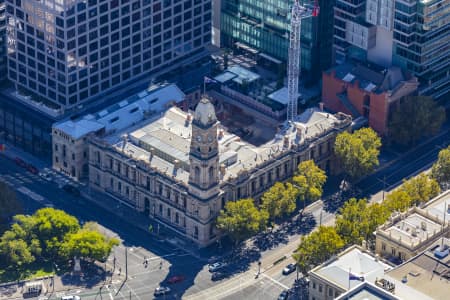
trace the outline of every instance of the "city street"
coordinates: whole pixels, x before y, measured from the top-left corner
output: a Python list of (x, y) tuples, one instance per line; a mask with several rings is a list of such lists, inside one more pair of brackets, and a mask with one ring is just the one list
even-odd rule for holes
[[(181, 247), (168, 242), (168, 237), (152, 235), (137, 223), (137, 213), (125, 205), (115, 205), (108, 210), (81, 197), (72, 196), (61, 189), (61, 184), (68, 180), (53, 173), (53, 180), (59, 183), (50, 182), (19, 167), (11, 159), (0, 155), (0, 178), (16, 189), (20, 198), (24, 201), (26, 213), (31, 213), (38, 208), (44, 206), (60, 208), (77, 217), (81, 222), (92, 221), (98, 222), (107, 234), (119, 237), (123, 242), (114, 252), (106, 263), (106, 270), (112, 272), (112, 276), (93, 283), (88, 287), (84, 286), (71, 287), (70, 282), (65, 282), (70, 291), (55, 290), (55, 293), (44, 295), (44, 298), (57, 299), (63, 295), (78, 294), (84, 299), (148, 299), (158, 285), (170, 286), (172, 292), (164, 299), (263, 299), (276, 299), (282, 291), (291, 287), (296, 277), (295, 272), (287, 276), (282, 275), (281, 270), (293, 260), (291, 256), (300, 241), (301, 235), (306, 234), (320, 224), (331, 225), (334, 221), (333, 211), (328, 209), (328, 202), (318, 201), (307, 207), (301, 219), (281, 225), (272, 236), (276, 237), (268, 245), (265, 241), (270, 235), (266, 235), (260, 240), (256, 236), (251, 242), (246, 253), (238, 260), (229, 256), (216, 256), (216, 260), (220, 260), (229, 264), (227, 277), (213, 282), (207, 269), (208, 259), (205, 253), (192, 251), (189, 247)], [(445, 131), (427, 144), (420, 146), (361, 181), (358, 185), (368, 197), (380, 192), (383, 188), (387, 189), (420, 170), (429, 166), (435, 159), (439, 150), (448, 145), (449, 133)], [(168, 285), (167, 280), (175, 276), (183, 276), (181, 282)], [(261, 261), (261, 273), (257, 277), (258, 267), (257, 261)], [(104, 197), (95, 201), (115, 201)], [(149, 261), (147, 267), (143, 266), (146, 257)], [(281, 263), (273, 264), (285, 256)], [(385, 184), (379, 178), (386, 178)], [(124, 278), (127, 270), (129, 276)]]

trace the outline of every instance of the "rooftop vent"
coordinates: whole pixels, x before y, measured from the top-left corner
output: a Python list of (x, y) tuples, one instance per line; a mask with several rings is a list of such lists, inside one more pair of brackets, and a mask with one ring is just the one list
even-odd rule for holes
[(437, 247), (434, 252), (434, 256), (439, 259), (442, 259), (448, 256), (449, 254), (449, 248), (447, 246), (443, 245), (444, 246)]

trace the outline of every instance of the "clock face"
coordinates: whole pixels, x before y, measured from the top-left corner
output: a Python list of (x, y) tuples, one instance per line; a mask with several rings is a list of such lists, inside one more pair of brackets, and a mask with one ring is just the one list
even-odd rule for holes
[(201, 142), (202, 139), (200, 135), (197, 136), (197, 141), (200, 142)]

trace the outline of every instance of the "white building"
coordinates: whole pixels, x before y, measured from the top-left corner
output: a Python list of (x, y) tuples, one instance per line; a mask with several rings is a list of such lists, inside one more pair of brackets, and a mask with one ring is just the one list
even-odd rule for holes
[(205, 54), (204, 47), (211, 43), (211, 0), (166, 0), (162, 1), (144, 0), (133, 1), (67, 0), (55, 0), (37, 1), (23, 0), (21, 1), (7, 1), (9, 78), (20, 92), (39, 102), (45, 102), (48, 106), (65, 109), (74, 107), (107, 91), (168, 67), (172, 67)]

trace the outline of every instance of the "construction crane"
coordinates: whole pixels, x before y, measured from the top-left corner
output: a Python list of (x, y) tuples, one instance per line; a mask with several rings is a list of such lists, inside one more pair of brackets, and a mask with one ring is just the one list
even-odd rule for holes
[(295, 0), (291, 13), (291, 19), (290, 42), (288, 56), (288, 99), (287, 118), (288, 122), (293, 122), (297, 116), (298, 106), (297, 100), (298, 96), (298, 86), (301, 67), (300, 64), (301, 56), (301, 24), (302, 20), (311, 17), (317, 17), (319, 13), (319, 8), (317, 0), (315, 1), (313, 6), (305, 6), (300, 4), (298, 0)]

